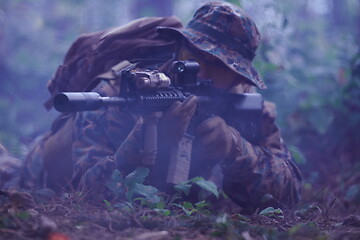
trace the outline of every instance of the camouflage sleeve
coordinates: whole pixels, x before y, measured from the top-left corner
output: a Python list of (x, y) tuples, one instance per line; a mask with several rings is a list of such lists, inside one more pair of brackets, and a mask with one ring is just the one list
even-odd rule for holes
[[(76, 117), (74, 125), (75, 131), (74, 130), (75, 139), (73, 145), (73, 159), (74, 163), (73, 182), (75, 186), (78, 185), (80, 189), (85, 189), (95, 191), (102, 189), (114, 170), (118, 168), (122, 171), (126, 171), (136, 166), (139, 158), (135, 154), (140, 151), (140, 145), (135, 143), (139, 141), (134, 137), (139, 130), (139, 124), (136, 124), (139, 120), (137, 116), (121, 111), (116, 107), (108, 107), (95, 111), (78, 113)], [(132, 158), (124, 158), (127, 152), (132, 152)], [(133, 149), (129, 150), (130, 145)], [(127, 161), (131, 159), (131, 163)]]
[(42, 145), (43, 140), (48, 134), (40, 137), (35, 140), (30, 147), (30, 151), (25, 158), (22, 166), (20, 186), (24, 188), (32, 189), (41, 188), (47, 187), (45, 178), (46, 174), (43, 158), (42, 156), (43, 144)]
[(20, 184), (20, 177), (22, 161), (19, 159), (14, 157), (9, 154), (4, 146), (0, 143), (0, 190), (15, 190), (19, 188)]
[(236, 130), (232, 129), (235, 142), (235, 147), (226, 160), (223, 165), (223, 187), (224, 191), (227, 195), (241, 206), (251, 211), (257, 208), (262, 208), (270, 206), (275, 207), (284, 207), (289, 206), (299, 201), (300, 195), (301, 175), (298, 169), (292, 161), (290, 155), (282, 141), (278, 127), (274, 124), (275, 114), (275, 105), (270, 103), (266, 103), (264, 111), (264, 131), (265, 138), (258, 145), (254, 145), (242, 138)]
[(111, 109), (104, 111), (88, 112), (80, 113), (77, 117), (75, 123), (76, 132), (73, 147), (73, 152), (74, 168), (73, 181), (76, 185), (79, 184), (80, 189), (90, 189), (93, 191), (103, 188), (114, 170), (117, 168), (125, 174), (135, 168), (140, 161), (140, 145), (138, 140), (135, 136), (137, 135), (139, 123), (136, 124), (137, 120), (134, 116)]

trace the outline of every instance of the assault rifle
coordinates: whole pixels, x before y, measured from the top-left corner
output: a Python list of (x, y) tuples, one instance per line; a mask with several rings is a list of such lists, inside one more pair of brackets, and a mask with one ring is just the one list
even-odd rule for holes
[[(143, 151), (144, 155), (144, 164), (148, 166), (153, 166), (155, 162), (157, 151), (157, 120), (156, 113), (162, 112), (169, 108), (176, 101), (182, 101), (192, 95), (196, 95), (198, 99), (198, 107), (193, 122), (200, 122), (209, 117), (215, 115), (223, 117), (226, 122), (238, 130), (244, 138), (251, 142), (255, 143), (261, 139), (261, 120), (263, 105), (263, 100), (260, 94), (255, 93), (235, 94), (221, 92), (212, 87), (211, 81), (207, 80), (197, 79), (197, 74), (199, 70), (199, 64), (194, 61), (177, 61), (173, 62), (174, 82), (163, 73), (156, 70), (148, 70), (140, 71), (132, 69), (128, 67), (115, 74), (121, 77), (119, 97), (111, 97), (101, 96), (95, 92), (66, 92), (58, 93), (54, 98), (54, 105), (55, 109), (61, 112), (90, 111), (109, 106), (118, 106), (125, 111), (129, 111), (145, 115), (153, 114), (154, 118), (149, 118), (145, 121), (144, 136), (144, 147)], [(191, 155), (192, 137), (186, 133), (177, 148), (172, 150), (167, 177), (167, 182), (172, 183), (177, 183), (187, 180), (190, 167)]]

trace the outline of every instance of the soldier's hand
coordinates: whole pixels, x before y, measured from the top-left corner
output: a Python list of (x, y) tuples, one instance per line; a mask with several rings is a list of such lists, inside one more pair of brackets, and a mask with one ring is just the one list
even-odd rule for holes
[(159, 123), (161, 134), (166, 136), (166, 137), (171, 143), (175, 143), (179, 141), (186, 131), (189, 125), (190, 121), (194, 114), (196, 110), (197, 104), (197, 100), (196, 96), (192, 96), (187, 98), (182, 102), (177, 102), (173, 103), (169, 109), (165, 112)]
[(234, 135), (230, 126), (227, 125), (225, 121), (221, 118), (217, 116), (206, 119), (197, 127), (195, 132), (198, 149), (200, 152), (202, 157), (206, 159), (225, 159), (230, 152), (234, 144)]

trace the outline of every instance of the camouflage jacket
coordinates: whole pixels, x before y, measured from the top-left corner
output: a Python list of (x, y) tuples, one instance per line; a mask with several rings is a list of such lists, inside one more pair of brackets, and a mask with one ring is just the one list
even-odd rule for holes
[[(240, 133), (236, 131), (236, 148), (225, 158), (220, 160), (216, 163), (207, 160), (196, 154), (196, 138), (194, 142), (192, 163), (190, 170), (190, 177), (201, 176), (215, 182), (228, 196), (242, 207), (251, 209), (267, 206), (288, 206), (297, 202), (300, 197), (301, 174), (293, 162), (281, 138), (279, 130), (275, 123), (275, 105), (266, 101), (263, 113), (264, 126), (264, 137), (258, 145), (252, 144), (242, 137)], [(106, 183), (115, 169), (119, 169), (123, 175), (127, 175), (137, 167), (142, 166), (141, 135), (143, 120), (141, 116), (122, 111), (117, 107), (108, 107), (93, 111), (77, 113), (71, 125), (72, 132), (71, 154), (63, 161), (63, 165), (67, 164), (67, 168), (72, 170), (67, 181), (67, 186), (97, 193), (103, 192)], [(47, 179), (52, 175), (60, 174), (58, 168), (55, 172), (48, 170), (50, 163), (43, 158), (44, 144), (49, 138), (45, 137), (43, 142), (35, 147), (26, 160), (25, 165), (25, 171), (24, 184), (31, 187), (51, 187)], [(100, 83), (94, 90), (105, 96), (118, 96), (119, 88), (119, 81), (109, 80)], [(166, 137), (161, 136), (159, 143), (164, 148), (159, 148), (160, 162), (168, 159)], [(153, 185), (164, 177), (159, 174), (157, 180), (151, 177), (147, 183)], [(263, 200), (265, 196), (272, 196), (265, 204)]]

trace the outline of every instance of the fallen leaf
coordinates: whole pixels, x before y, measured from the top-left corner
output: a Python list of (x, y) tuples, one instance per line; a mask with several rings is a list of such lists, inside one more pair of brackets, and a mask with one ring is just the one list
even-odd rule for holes
[(50, 234), (49, 233), (48, 240), (69, 240), (71, 239), (67, 236), (61, 233), (55, 232), (54, 232)]

